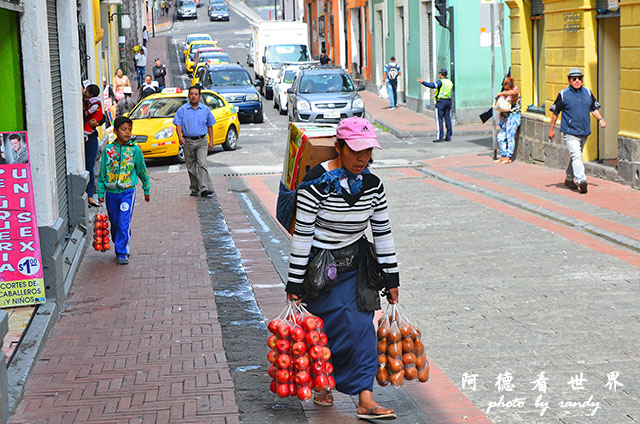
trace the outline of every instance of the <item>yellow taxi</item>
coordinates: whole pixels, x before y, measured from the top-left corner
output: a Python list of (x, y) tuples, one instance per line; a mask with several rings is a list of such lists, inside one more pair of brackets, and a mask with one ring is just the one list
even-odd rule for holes
[[(179, 144), (177, 134), (173, 120), (178, 109), (188, 101), (188, 92), (179, 88), (166, 88), (160, 93), (151, 95), (140, 101), (128, 115), (133, 122), (132, 134), (143, 153), (144, 158), (174, 157), (178, 163), (184, 163), (184, 153), (182, 148)], [(236, 108), (228, 103), (221, 95), (209, 90), (201, 90), (201, 100), (210, 110), (216, 121), (213, 128), (214, 140), (214, 145), (221, 145), (223, 149), (228, 151), (236, 149), (239, 131), (239, 122)]]
[(193, 34), (189, 34), (186, 38), (184, 42), (182, 43), (183, 47), (182, 49), (183, 55), (183, 59), (186, 58), (188, 48), (191, 43), (191, 42), (199, 40), (205, 40), (212, 41), (212, 37), (208, 34), (204, 33), (195, 33)]
[(187, 73), (191, 73), (193, 70), (194, 63), (196, 51), (200, 48), (207, 47), (217, 47), (217, 43), (215, 41), (205, 40), (197, 40), (190, 43), (187, 49), (187, 53), (185, 56), (185, 62)]

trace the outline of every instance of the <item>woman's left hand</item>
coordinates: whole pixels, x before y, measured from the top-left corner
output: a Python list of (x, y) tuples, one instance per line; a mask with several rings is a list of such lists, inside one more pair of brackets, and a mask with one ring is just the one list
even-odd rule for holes
[(388, 289), (388, 292), (387, 299), (390, 304), (394, 304), (398, 303), (399, 294), (399, 290), (397, 286), (394, 288)]

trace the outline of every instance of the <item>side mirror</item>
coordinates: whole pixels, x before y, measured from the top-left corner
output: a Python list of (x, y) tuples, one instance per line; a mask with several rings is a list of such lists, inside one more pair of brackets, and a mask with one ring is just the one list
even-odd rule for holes
[(264, 56), (262, 56), (262, 63), (266, 64), (267, 62), (266, 57)]
[(356, 90), (359, 91), (363, 91), (367, 88), (363, 85), (361, 84), (359, 85), (358, 85)]
[(293, 88), (288, 88), (286, 92), (288, 94), (294, 94), (295, 92)]
[(255, 80), (253, 84), (256, 87), (260, 87), (262, 85), (260, 80)]

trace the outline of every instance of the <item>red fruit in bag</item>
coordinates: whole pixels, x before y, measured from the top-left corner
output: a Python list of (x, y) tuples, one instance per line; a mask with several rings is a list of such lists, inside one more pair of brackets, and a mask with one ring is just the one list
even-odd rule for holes
[(317, 326), (317, 329), (322, 329), (324, 327), (324, 323), (322, 319), (318, 317), (315, 317)]
[(103, 248), (102, 244), (97, 244), (96, 242), (95, 247), (95, 248), (97, 251), (101, 251)]
[(274, 365), (271, 365), (268, 370), (268, 373), (271, 378), (275, 378), (276, 376), (276, 369)]
[(306, 317), (305, 317), (302, 323), (302, 327), (307, 331), (312, 331), (316, 329), (317, 328), (317, 324), (316, 317), (312, 316), (308, 316)]
[(328, 340), (326, 334), (320, 332), (319, 335), (319, 345), (324, 346), (327, 344)]
[(300, 400), (303, 401), (311, 399), (312, 395), (312, 390), (309, 386), (299, 387), (298, 390), (297, 395)]
[(320, 336), (320, 335), (317, 331), (313, 330), (309, 331), (306, 335), (305, 340), (308, 345), (315, 345), (319, 344)]
[(300, 313), (295, 313), (293, 317), (293, 321), (298, 325), (301, 325), (302, 321)]
[(307, 385), (310, 381), (311, 377), (309, 373), (305, 371), (301, 371), (295, 374), (295, 383), (299, 386)]
[(102, 229), (104, 224), (100, 221), (96, 221), (95, 224), (95, 228), (98, 229)]
[(103, 242), (103, 241), (102, 237), (98, 236), (97, 235), (94, 239), (95, 243), (98, 244), (102, 244)]
[(279, 326), (281, 322), (279, 319), (275, 319), (271, 321), (270, 321), (268, 325), (268, 329), (271, 333), (276, 334), (277, 329)]
[(317, 389), (328, 389), (329, 387), (329, 382), (328, 377), (324, 374), (320, 374), (315, 377), (314, 382), (314, 387)]
[(285, 339), (278, 339), (276, 343), (276, 349), (281, 353), (287, 353), (289, 350), (291, 346), (289, 340)]
[(307, 350), (307, 345), (303, 342), (297, 342), (292, 345), (292, 353), (296, 356), (301, 356), (306, 354)]
[(281, 369), (288, 369), (291, 364), (291, 358), (289, 355), (285, 354), (281, 354), (277, 356), (276, 361), (276, 365)]
[(291, 375), (288, 369), (279, 369), (276, 373), (276, 380), (277, 382), (282, 384), (289, 383), (289, 378), (290, 380)]
[(301, 356), (297, 358), (296, 358), (294, 362), (294, 365), (296, 369), (301, 371), (305, 370), (309, 367), (310, 363), (309, 358), (306, 356)]
[(103, 243), (105, 244), (110, 242), (110, 240), (108, 236), (103, 236)]
[(275, 350), (270, 350), (272, 351), (269, 351), (267, 358), (270, 363), (275, 363), (277, 358), (277, 354)]
[(278, 337), (282, 339), (286, 339), (289, 337), (290, 331), (290, 326), (287, 322), (283, 322), (278, 326), (277, 331), (277, 333)]
[(293, 327), (290, 331), (290, 335), (291, 339), (297, 342), (303, 341), (305, 338), (305, 331), (300, 327)]
[(336, 384), (333, 376), (328, 376), (329, 385), (330, 389), (334, 389)]
[(276, 335), (272, 335), (268, 337), (267, 343), (268, 347), (272, 349), (275, 349), (276, 347), (277, 337)]
[(325, 370), (325, 364), (321, 361), (316, 361), (311, 364), (311, 369), (314, 375), (317, 375), (323, 373)]
[(324, 365), (325, 371), (328, 374), (332, 374), (334, 369), (331, 363), (328, 362)]
[(290, 393), (288, 384), (280, 384), (278, 385), (277, 386), (277, 395), (280, 397), (284, 398), (288, 396), (289, 396)]
[(105, 243), (104, 245), (103, 243), (103, 251), (109, 250), (110, 249), (110, 245), (109, 243)]
[(312, 346), (309, 350), (309, 354), (313, 360), (318, 360), (322, 358), (324, 351), (323, 347), (318, 345), (314, 345), (316, 346)]
[(275, 380), (272, 380), (270, 384), (270, 391), (274, 393), (276, 393), (277, 389), (277, 384)]
[(331, 352), (329, 348), (327, 347), (323, 347), (323, 354), (322, 358), (324, 361), (328, 361), (331, 357)]

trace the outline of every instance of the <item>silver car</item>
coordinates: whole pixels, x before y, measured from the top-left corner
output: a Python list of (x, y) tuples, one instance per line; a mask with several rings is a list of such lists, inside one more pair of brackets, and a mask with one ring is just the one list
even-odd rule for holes
[(333, 68), (325, 66), (299, 70), (293, 82), (292, 87), (287, 90), (287, 101), (288, 117), (290, 122), (303, 122), (336, 123), (342, 119), (355, 116), (365, 117), (364, 101), (357, 92), (365, 89), (364, 84), (356, 87), (348, 73), (343, 68)]
[(197, 19), (197, 6), (194, 0), (179, 0), (177, 11), (177, 20), (189, 18)]

